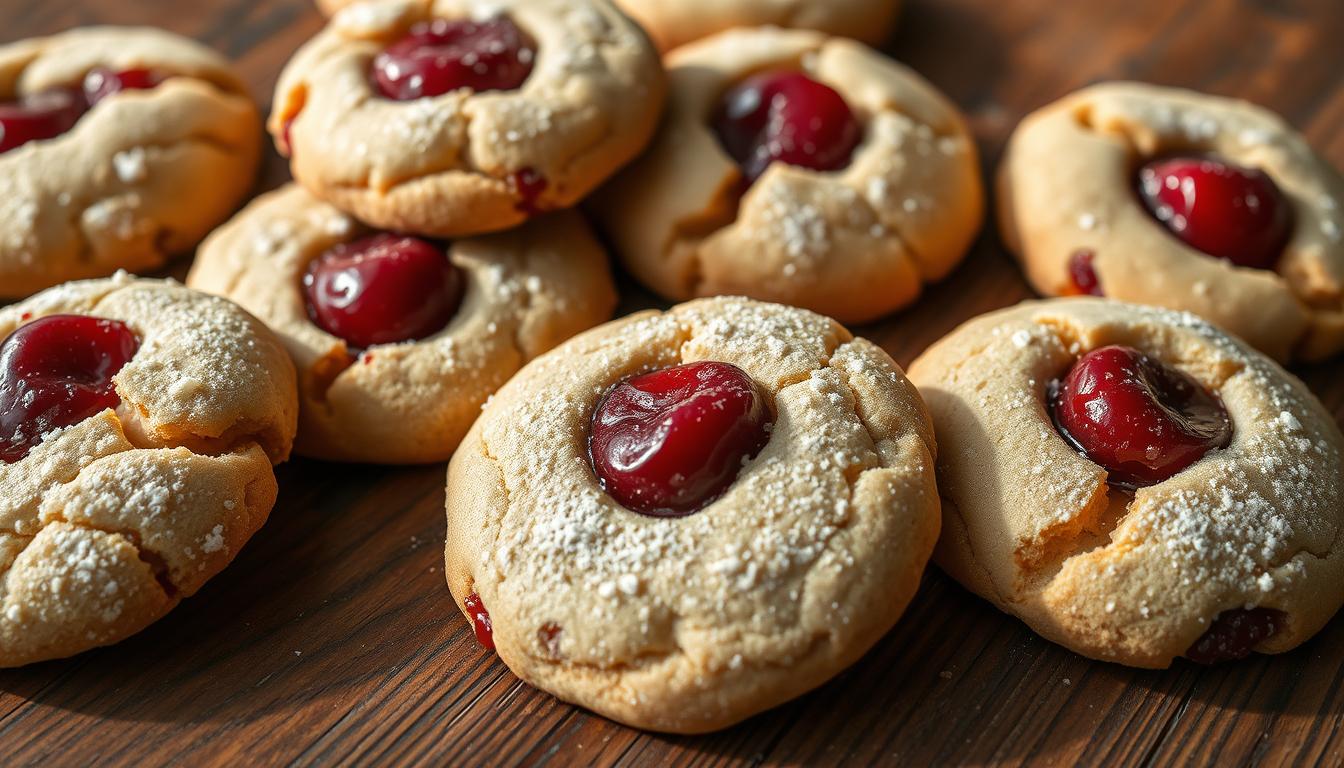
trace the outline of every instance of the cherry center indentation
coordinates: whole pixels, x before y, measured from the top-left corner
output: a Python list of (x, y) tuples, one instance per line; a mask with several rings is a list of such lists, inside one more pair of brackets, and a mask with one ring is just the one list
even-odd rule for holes
[(1148, 211), (1176, 237), (1196, 250), (1243, 267), (1272, 269), (1279, 259), (1290, 236), (1292, 213), (1290, 204), (1273, 180), (1263, 171), (1208, 157), (1176, 157), (1148, 162), (1138, 172), (1138, 193)]
[(380, 233), (330, 248), (310, 265), (303, 279), (309, 317), (315, 324), (358, 349), (426, 338), (443, 329), (457, 312), (464, 290), (463, 272), (450, 262), (443, 246), (415, 237), (390, 233)]
[(125, 324), (118, 321), (80, 315), (53, 315), (40, 318), (18, 328), (0, 346), (0, 461), (11, 464), (23, 458), (51, 431), (73, 425), (106, 409), (118, 407), (120, 400), (112, 380), (139, 349), (139, 340)]
[(519, 89), (531, 73), (537, 50), (534, 40), (505, 15), (483, 21), (438, 19), (415, 24), (407, 35), (389, 46), (376, 57), (372, 66), (372, 76), (377, 90), (386, 98), (403, 101), (436, 96), (460, 89), (469, 89), (477, 92)]
[(1110, 484), (1129, 489), (1159, 483), (1196, 462), (1211, 451), (1225, 447), (1231, 441), (1232, 421), (1220, 400), (1185, 373), (1131, 347), (1111, 345), (1083, 354), (1062, 381), (1053, 384), (1050, 406), (1057, 429), (1078, 450), (1108, 471)]
[(817, 171), (835, 171), (847, 166), (863, 134), (858, 120), (841, 95), (832, 88), (800, 72), (785, 70), (755, 74), (725, 92), (713, 121), (713, 127), (725, 151), (736, 161), (748, 183), (754, 182), (776, 161)]
[(589, 443), (591, 463), (602, 486), (614, 499), (632, 511), (655, 517), (681, 517), (698, 511), (725, 492), (736, 479), (745, 462), (755, 456), (767, 443), (771, 421), (770, 409), (759, 386), (741, 368), (722, 362), (695, 362), (631, 377), (613, 386), (600, 401), (593, 418)]

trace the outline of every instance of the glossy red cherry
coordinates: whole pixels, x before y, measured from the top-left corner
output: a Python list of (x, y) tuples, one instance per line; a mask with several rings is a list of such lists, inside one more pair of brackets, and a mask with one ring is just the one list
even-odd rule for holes
[(0, 346), (0, 461), (11, 463), (20, 460), (52, 430), (73, 425), (107, 408), (115, 408), (121, 401), (111, 380), (134, 355), (140, 345), (136, 337), (122, 322), (85, 316), (53, 315), (33, 321), (17, 329)]
[(0, 103), (0, 154), (32, 141), (53, 138), (71, 129), (88, 108), (82, 94), (71, 89), (52, 89), (31, 94), (13, 102)]
[(1068, 270), (1074, 294), (1079, 295), (1104, 296), (1101, 286), (1094, 268), (1095, 253), (1090, 250), (1079, 250), (1071, 254), (1068, 264)]
[(1207, 630), (1186, 652), (1186, 658), (1201, 664), (1208, 664), (1241, 659), (1249, 656), (1253, 648), (1273, 636), (1284, 625), (1285, 615), (1279, 610), (1257, 607), (1252, 609), (1237, 608), (1220, 613)]
[(92, 106), (111, 95), (126, 90), (145, 90), (154, 88), (164, 80), (164, 76), (156, 71), (144, 68), (135, 68), (117, 71), (100, 67), (92, 70), (87, 74), (83, 82), (83, 91), (88, 104)]
[(652, 516), (681, 516), (697, 511), (723, 493), (736, 478), (745, 461), (757, 455), (769, 437), (770, 412), (761, 390), (742, 369), (723, 362), (696, 362), (632, 377), (615, 385), (600, 402), (593, 418), (589, 449), (594, 470), (603, 488), (616, 500), (633, 511)]
[(1163, 481), (1202, 458), (1208, 452), (1228, 445), (1233, 427), (1223, 404), (1191, 377), (1135, 349), (1122, 346), (1108, 346), (1089, 352), (1077, 361), (1062, 382), (1056, 383), (1051, 406), (1058, 430), (1085, 455), (1108, 470), (1111, 484), (1123, 487), (1145, 486)]
[(530, 74), (536, 54), (536, 45), (530, 36), (505, 16), (482, 21), (436, 19), (415, 25), (408, 35), (389, 46), (374, 59), (373, 78), (381, 94), (393, 100), (409, 100), (436, 96), (463, 88), (475, 91), (510, 90), (520, 87)]
[(751, 76), (730, 89), (723, 97), (713, 125), (725, 150), (738, 164), (748, 182), (754, 182), (774, 160), (819, 171), (838, 170), (848, 165), (862, 133), (859, 123), (841, 95), (831, 88), (797, 71), (772, 71)]
[(479, 644), (486, 649), (493, 651), (495, 647), (493, 636), (493, 630), (491, 618), (478, 593), (473, 592), (464, 599), (464, 604), (471, 620), (475, 636)]
[(318, 326), (358, 348), (422, 339), (443, 329), (458, 310), (464, 287), (463, 277), (439, 246), (418, 238), (390, 233), (381, 233), (332, 248), (312, 263), (303, 279), (309, 317)]
[(1139, 193), (1148, 210), (1177, 237), (1195, 249), (1244, 267), (1271, 269), (1278, 260), (1290, 235), (1291, 211), (1289, 204), (1271, 178), (1262, 171), (1210, 158), (1180, 157), (1147, 163), (1139, 172)]

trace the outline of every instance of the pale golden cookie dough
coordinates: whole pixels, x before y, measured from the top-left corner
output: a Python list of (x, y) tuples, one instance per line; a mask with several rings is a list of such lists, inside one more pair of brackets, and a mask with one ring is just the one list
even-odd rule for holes
[(72, 130), (51, 139), (32, 141), (0, 155), (0, 299), (16, 299), (67, 280), (109, 275), (120, 268), (137, 271), (158, 269), (173, 255), (189, 250), (213, 227), (226, 218), (251, 187), (256, 173), (261, 142), (257, 109), (227, 60), (196, 42), (153, 28), (89, 27), (0, 46), (0, 101), (56, 87), (78, 87), (88, 71), (102, 66), (115, 70), (146, 67), (170, 76), (153, 89), (123, 91), (105, 98), (80, 118)]
[(190, 286), (232, 299), (266, 322), (281, 338), (298, 368), (301, 411), (297, 451), (303, 455), (334, 460), (396, 464), (446, 462), (488, 398), (525, 363), (577, 333), (609, 319), (617, 300), (606, 257), (582, 219), (575, 213), (556, 213), (503, 233), (456, 241), (449, 246), (449, 259), (464, 272), (466, 289), (459, 312), (442, 331), (421, 341), (376, 346), (359, 353), (309, 320), (301, 280), (309, 265), (328, 249), (372, 233), (368, 228), (294, 184), (258, 198), (205, 242), (187, 280)]
[[(998, 220), (1004, 243), (1016, 253), (1035, 289), (1048, 296), (1075, 293), (1067, 270), (1070, 257), (1080, 249), (1095, 252), (1093, 266), (1106, 297), (1193, 312), (1243, 338), (1275, 359), (1323, 359), (1344, 348), (1344, 178), (1279, 116), (1249, 103), (1187, 91), (1136, 83), (1107, 83), (1083, 89), (1028, 116), (1013, 134), (998, 173)], [(1181, 242), (1147, 212), (1135, 191), (1137, 169), (1150, 159), (1178, 153), (1212, 154), (1268, 174), (1286, 197), (1293, 211), (1293, 232), (1275, 271), (1242, 268), (1207, 255)]]
[[(529, 209), (551, 210), (571, 207), (644, 148), (655, 129), (664, 99), (665, 83), (659, 57), (643, 32), (606, 0), (379, 0), (352, 5), (336, 14), (327, 27), (298, 51), (279, 78), (269, 128), (282, 152), (289, 152), (292, 175), (315, 195), (378, 227), (446, 238), (507, 229), (529, 219)], [(488, 18), (505, 13), (538, 43), (533, 72), (518, 90), (481, 92), (465, 90), (413, 101), (392, 101), (376, 93), (369, 74), (374, 57), (419, 22), (437, 18)], [(522, 197), (509, 177), (526, 169), (541, 175), (547, 186), (533, 203)]]
[(272, 465), (287, 459), (295, 430), (297, 411), (294, 370), (279, 341), (258, 321), (231, 303), (167, 282), (131, 279), (123, 273), (111, 279), (66, 284), (0, 310), (0, 340), (25, 323), (52, 314), (90, 315), (125, 322), (141, 339), (138, 352), (113, 379), (122, 404), (49, 435), (23, 459), (0, 467), (0, 666), (11, 667), (70, 655), (120, 641), (156, 621), (228, 565), (267, 518), (278, 493)]
[[(841, 37), (850, 37), (876, 46), (885, 42), (893, 27), (900, 5), (899, 0), (616, 0), (617, 5), (644, 27), (661, 51), (668, 51), (690, 42), (736, 27), (773, 26), (814, 30)], [(331, 4), (334, 0), (323, 0), (323, 4)]]
[[(661, 132), (648, 153), (621, 174), (598, 197), (594, 210), (628, 270), (643, 284), (670, 300), (737, 294), (798, 306), (854, 323), (869, 321), (914, 302), (925, 284), (943, 278), (959, 263), (980, 227), (984, 202), (974, 142), (956, 108), (917, 74), (858, 43), (813, 32), (760, 28), (728, 31), (669, 54), (670, 105)], [(722, 148), (710, 124), (723, 91), (758, 70), (795, 67), (840, 92), (865, 128), (849, 168), (835, 172), (819, 172), (775, 162), (739, 200), (740, 168)]]
[[(929, 406), (939, 439), (938, 475), (944, 526), (935, 561), (957, 580), (1047, 638), (1088, 657), (1139, 667), (1163, 668), (1185, 653), (1223, 610), (1257, 606), (1286, 612), (1286, 626), (1253, 650), (1276, 654), (1296, 647), (1323, 627), (1344, 600), (1344, 555), (1336, 544), (1344, 513), (1344, 439), (1330, 414), (1302, 383), (1260, 353), (1189, 314), (1087, 298), (1026, 303), (972, 320), (933, 346), (910, 366), (910, 375)], [(1047, 388), (1088, 351), (1111, 344), (1131, 345), (1190, 375), (1221, 398), (1234, 424), (1233, 442), (1162, 483), (1138, 490), (1131, 500), (1119, 491), (1109, 494), (1105, 470), (1078, 452), (1054, 429), (1047, 405)]]
[[(939, 531), (933, 433), (919, 395), (884, 351), (826, 318), (801, 310), (735, 298), (716, 298), (625, 317), (584, 334), (528, 365), (493, 398), (449, 466), (445, 576), (458, 605), (477, 592), (492, 617), (496, 651), (515, 674), (534, 686), (623, 723), (652, 730), (689, 733), (720, 729), (818, 686), (860, 657), (896, 622), (915, 592)], [(768, 443), (724, 495), (690, 517), (644, 517), (624, 508), (601, 490), (590, 464), (587, 443), (592, 415), (604, 391), (630, 375), (699, 360), (731, 362), (749, 373), (771, 400), (776, 417)]]

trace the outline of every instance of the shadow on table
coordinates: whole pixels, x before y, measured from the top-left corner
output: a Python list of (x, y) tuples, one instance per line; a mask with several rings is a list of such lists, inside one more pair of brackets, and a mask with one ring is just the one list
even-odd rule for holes
[(0, 730), (9, 731), (18, 719), (39, 719), (46, 708), (75, 711), (115, 720), (183, 722), (284, 718), (300, 707), (320, 707), (323, 699), (339, 698), (406, 665), (423, 663), (456, 644), (464, 631), (442, 580), (443, 466), (401, 470), (330, 465), (298, 460), (279, 469), (282, 494), (270, 519), (231, 566), (162, 620), (122, 643), (71, 658), (0, 672), (0, 690), (43, 706), (34, 708), (7, 701), (19, 710), (0, 720)]

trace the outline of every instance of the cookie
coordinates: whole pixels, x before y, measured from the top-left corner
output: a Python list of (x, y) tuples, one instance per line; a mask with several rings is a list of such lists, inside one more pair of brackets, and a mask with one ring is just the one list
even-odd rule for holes
[(1091, 294), (1196, 313), (1279, 360), (1328, 358), (1344, 347), (1344, 178), (1277, 115), (1246, 102), (1137, 83), (1106, 83), (1081, 90), (1028, 116), (1013, 134), (998, 172), (998, 220), (1004, 243), (1015, 252), (1034, 288), (1046, 295)]
[(400, 464), (446, 462), (489, 396), (526, 362), (572, 336), (610, 318), (616, 299), (605, 255), (580, 217), (573, 213), (555, 213), (508, 232), (445, 243), (374, 231), (293, 184), (258, 198), (204, 243), (187, 281), (192, 287), (231, 298), (263, 320), (280, 336), (298, 368), (301, 411), (297, 451), (303, 455), (334, 460)]
[(1331, 415), (1304, 385), (1262, 354), (1190, 314), (1085, 297), (1026, 303), (972, 320), (927, 350), (909, 369), (932, 414), (939, 441), (938, 472), (944, 526), (935, 561), (967, 588), (1026, 622), (1037, 633), (1085, 656), (1138, 667), (1163, 668), (1182, 656), (1206, 663), (1293, 649), (1323, 627), (1344, 600), (1344, 555), (1336, 544), (1344, 512), (1344, 440)]
[(876, 45), (885, 42), (894, 24), (900, 4), (898, 0), (744, 0), (616, 0), (617, 4), (647, 30), (660, 50), (666, 51), (725, 30), (740, 27), (771, 26), (816, 30), (840, 37), (848, 37)]
[(606, 0), (384, 0), (353, 5), (342, 11), (292, 58), (279, 79), (269, 127), (297, 180), (317, 196), (377, 227), (441, 237), (453, 237), (507, 229), (542, 211), (571, 207), (644, 148), (655, 128), (666, 88), (658, 55), (642, 31)]
[(66, 284), (0, 310), (0, 503), (0, 666), (11, 667), (70, 655), (127, 638), (157, 620), (224, 568), (266, 520), (278, 493), (272, 465), (288, 458), (298, 413), (293, 368), (279, 341), (258, 321), (233, 304), (168, 282), (132, 279), (121, 272), (114, 278)]
[(258, 113), (240, 80), (221, 56), (193, 41), (151, 28), (89, 27), (0, 46), (0, 174), (0, 299), (15, 299), (68, 280), (109, 275), (121, 268), (137, 271), (158, 269), (173, 255), (189, 250), (214, 226), (227, 217), (254, 182), (261, 142)]
[(849, 322), (867, 322), (915, 301), (925, 283), (943, 278), (960, 261), (980, 226), (983, 204), (975, 146), (957, 109), (917, 74), (856, 42), (812, 32), (761, 28), (728, 31), (669, 54), (670, 106), (654, 146), (601, 193), (593, 209), (627, 269), (643, 284), (671, 301), (714, 295), (741, 295), (803, 307)]
[(482, 642), (494, 648), (513, 672), (534, 686), (623, 723), (653, 730), (690, 733), (719, 729), (816, 687), (859, 658), (896, 622), (914, 593), (939, 531), (933, 434), (918, 393), (882, 349), (811, 312), (737, 298), (716, 298), (628, 316), (581, 335), (528, 365), (491, 400), (448, 467), (445, 572), (449, 588)]

